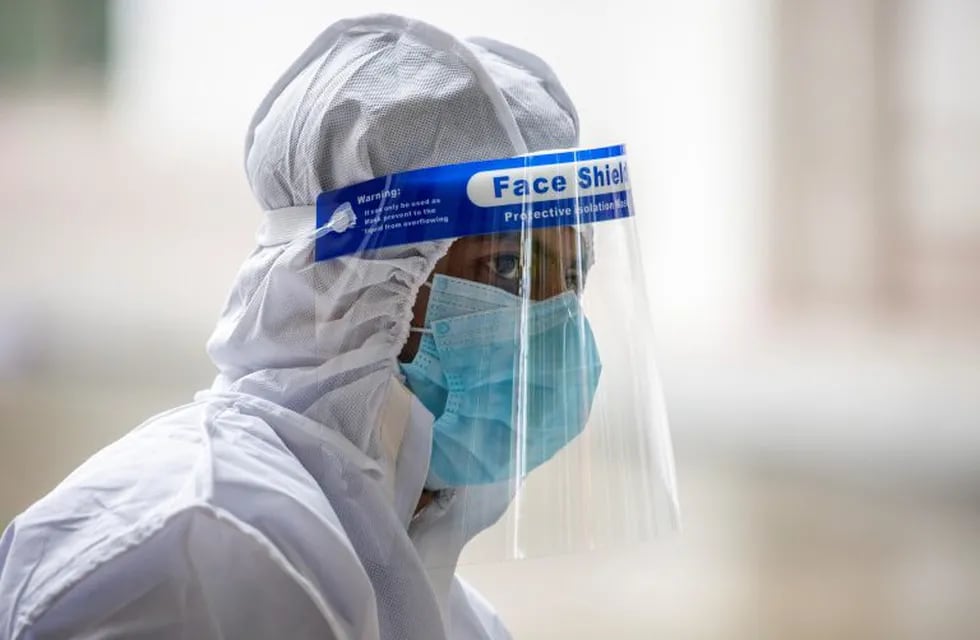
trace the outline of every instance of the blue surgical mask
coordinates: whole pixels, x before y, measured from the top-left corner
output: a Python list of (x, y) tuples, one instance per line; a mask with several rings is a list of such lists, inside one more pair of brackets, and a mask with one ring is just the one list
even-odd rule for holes
[(423, 335), (414, 360), (401, 366), (409, 387), (435, 417), (429, 479), (450, 486), (484, 484), (524, 475), (544, 462), (580, 433), (587, 419), (600, 374), (601, 366), (592, 333), (575, 293), (566, 293), (543, 301), (524, 304), (524, 299), (494, 287), (438, 274), (432, 282)]

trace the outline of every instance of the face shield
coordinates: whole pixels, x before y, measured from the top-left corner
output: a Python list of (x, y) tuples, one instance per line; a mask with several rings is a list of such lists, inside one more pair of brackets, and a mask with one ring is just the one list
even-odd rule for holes
[(409, 337), (399, 364), (407, 385), (434, 418), (427, 488), (438, 493), (435, 510), (453, 510), (452, 523), (461, 537), (486, 529), (468, 550), (468, 559), (481, 560), (549, 555), (646, 540), (677, 525), (677, 502), (670, 440), (651, 346), (652, 338), (624, 146), (552, 152), (409, 171), (321, 194), (317, 201), (316, 259), (320, 261), (429, 241), (453, 240), (418, 293)]

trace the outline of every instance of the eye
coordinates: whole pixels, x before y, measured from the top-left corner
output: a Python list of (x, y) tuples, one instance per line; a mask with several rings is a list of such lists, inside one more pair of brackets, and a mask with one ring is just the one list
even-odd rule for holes
[(520, 275), (520, 256), (515, 253), (505, 253), (496, 255), (489, 259), (488, 266), (493, 275), (502, 279), (515, 281), (519, 279)]

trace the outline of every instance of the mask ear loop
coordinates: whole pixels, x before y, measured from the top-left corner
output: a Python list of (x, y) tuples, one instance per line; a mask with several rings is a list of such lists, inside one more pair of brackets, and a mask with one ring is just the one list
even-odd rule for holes
[[(431, 329), (416, 327), (413, 326), (408, 329), (412, 333), (429, 334), (433, 333)], [(432, 286), (431, 279), (422, 283), (422, 286), (429, 288), (431, 290)]]

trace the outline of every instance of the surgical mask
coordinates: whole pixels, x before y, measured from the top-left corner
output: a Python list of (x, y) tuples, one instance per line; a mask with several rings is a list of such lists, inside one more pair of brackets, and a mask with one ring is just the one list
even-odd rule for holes
[(458, 486), (490, 483), (525, 474), (545, 462), (581, 432), (588, 417), (601, 369), (593, 335), (576, 295), (571, 292), (533, 303), (497, 288), (439, 274), (433, 278), (422, 339), (414, 361), (401, 365), (410, 389), (436, 418), (434, 423), (429, 485)]

